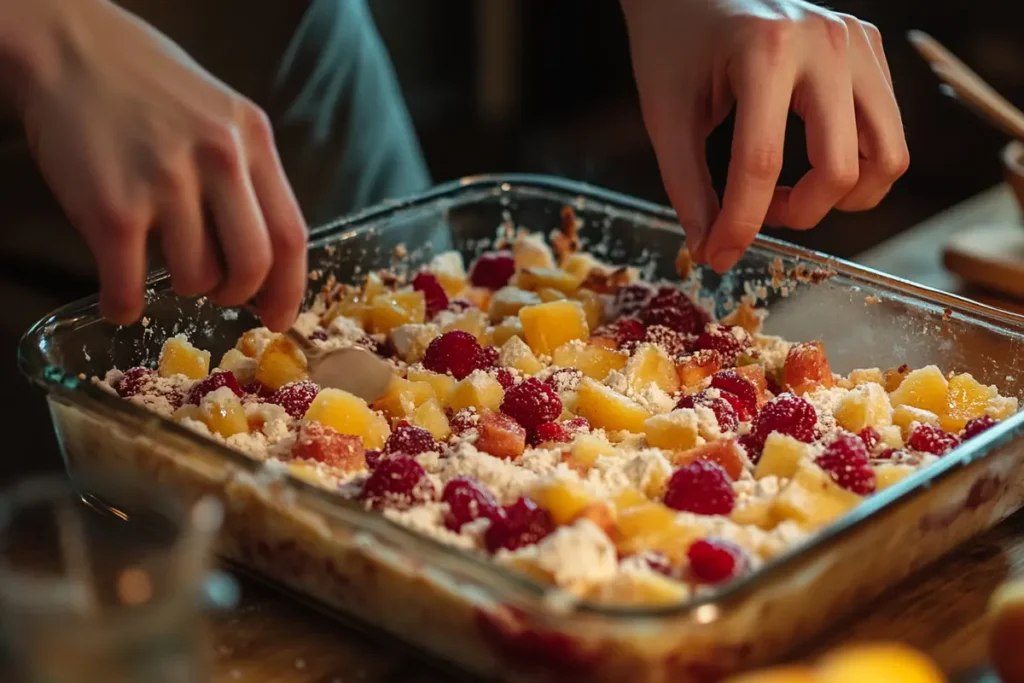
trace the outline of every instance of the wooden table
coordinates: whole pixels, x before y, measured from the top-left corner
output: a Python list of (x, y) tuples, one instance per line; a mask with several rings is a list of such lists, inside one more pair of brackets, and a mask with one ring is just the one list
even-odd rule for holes
[[(984, 668), (985, 636), (981, 620), (992, 589), (1009, 576), (1024, 576), (1024, 511), (886, 593), (873, 603), (866, 604), (858, 616), (838, 625), (807, 646), (803, 654), (810, 656), (842, 643), (875, 639), (901, 639), (927, 652), (957, 680), (977, 682), (990, 679)], [(215, 622), (215, 677), (217, 683), (235, 681), (322, 683), (364, 681), (371, 683), (398, 682), (441, 683), (451, 678), (410, 657), (397, 653), (395, 646), (375, 642), (255, 584), (243, 582), (243, 605)], [(1017, 220), (1017, 210), (1008, 190), (999, 185), (863, 254), (855, 260), (865, 265), (933, 287), (978, 298), (992, 304), (1002, 304), (997, 298), (973, 290), (946, 273), (941, 265), (941, 248), (946, 236), (975, 224), (1003, 220)]]

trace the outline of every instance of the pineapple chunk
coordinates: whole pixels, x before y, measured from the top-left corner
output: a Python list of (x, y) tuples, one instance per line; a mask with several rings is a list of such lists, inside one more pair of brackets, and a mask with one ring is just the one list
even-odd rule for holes
[(583, 306), (589, 328), (592, 330), (597, 329), (602, 323), (604, 319), (604, 303), (600, 295), (592, 290), (588, 289), (578, 289), (572, 298), (580, 302)]
[(402, 325), (424, 323), (426, 311), (424, 293), (416, 291), (409, 290), (405, 291), (397, 291), (379, 295), (371, 299), (370, 326), (373, 332), (387, 334), (393, 329)]
[(432, 386), (434, 397), (438, 398), (443, 404), (447, 404), (448, 399), (455, 387), (456, 381), (451, 375), (438, 373), (427, 370), (420, 366), (410, 367), (407, 373), (407, 379), (411, 382), (426, 382)]
[(180, 374), (192, 379), (202, 379), (208, 375), (210, 364), (210, 353), (196, 348), (192, 345), (184, 334), (180, 334), (167, 340), (163, 345), (158, 364), (158, 374), (162, 377), (169, 377)]
[(903, 438), (908, 438), (914, 423), (926, 424), (936, 426), (940, 426), (940, 420), (939, 416), (932, 412), (906, 405), (899, 405), (894, 408), (892, 415), (893, 424), (899, 427)]
[(677, 466), (684, 466), (696, 460), (704, 460), (718, 464), (723, 468), (732, 480), (736, 481), (741, 477), (749, 462), (744, 453), (735, 439), (720, 439), (715, 441), (698, 446), (677, 454), (673, 459), (673, 464)]
[(593, 427), (612, 431), (623, 430), (639, 434), (644, 433), (646, 420), (650, 417), (649, 412), (640, 404), (589, 378), (584, 377), (578, 390), (576, 411), (581, 416), (586, 418)]
[(702, 529), (686, 524), (678, 514), (661, 503), (649, 502), (622, 509), (617, 520), (618, 538), (617, 545), (621, 555), (629, 555), (647, 551), (661, 551), (674, 564), (684, 565), (687, 548), (692, 542), (702, 537), (706, 532)]
[(776, 476), (780, 478), (792, 478), (797, 471), (801, 462), (811, 460), (811, 451), (810, 446), (782, 432), (772, 432), (766, 439), (761, 457), (757, 464), (754, 475), (758, 479), (768, 476)]
[(488, 411), (495, 412), (499, 410), (504, 394), (503, 388), (497, 380), (490, 374), (477, 370), (457, 383), (448, 398), (448, 408), (454, 413), (464, 408), (474, 408), (480, 411)]
[(693, 393), (702, 389), (709, 378), (722, 369), (722, 357), (718, 352), (711, 350), (702, 350), (680, 359), (676, 362), (676, 370), (682, 390), (687, 393)]
[(387, 287), (384, 285), (383, 281), (378, 272), (370, 272), (364, 283), (362, 294), (362, 299), (367, 302), (371, 302), (376, 297), (383, 294), (387, 291)]
[(589, 434), (583, 434), (576, 437), (571, 450), (571, 456), (572, 461), (587, 468), (592, 467), (598, 458), (604, 456), (612, 456), (615, 452), (615, 448), (607, 441), (595, 435)]
[(698, 417), (693, 409), (675, 409), (670, 413), (649, 417), (644, 424), (644, 430), (647, 442), (650, 446), (667, 450), (687, 450), (693, 448), (696, 444), (698, 436)]
[(741, 525), (752, 525), (765, 530), (772, 530), (779, 522), (774, 509), (774, 500), (769, 498), (760, 498), (734, 508), (729, 518), (734, 522)]
[(449, 297), (454, 297), (467, 287), (467, 276), (463, 259), (459, 252), (452, 250), (436, 255), (431, 261), (428, 267), (429, 272), (434, 274)]
[(888, 396), (881, 384), (867, 383), (855, 387), (842, 397), (835, 408), (834, 415), (839, 425), (850, 432), (857, 433), (867, 427), (881, 428), (892, 424), (892, 407)]
[(566, 298), (564, 294), (558, 290), (550, 288), (543, 288), (537, 291), (537, 295), (539, 296), (541, 302), (548, 302), (562, 300)]
[(812, 529), (824, 526), (837, 519), (861, 502), (860, 496), (837, 485), (828, 474), (812, 462), (804, 461), (799, 466), (794, 476), (779, 494), (775, 501), (775, 513), (782, 519), (793, 520), (805, 528)]
[(506, 341), (499, 351), (499, 362), (502, 366), (516, 369), (528, 375), (533, 375), (541, 371), (545, 367), (536, 357), (530, 347), (517, 336), (513, 336)]
[(270, 390), (276, 390), (285, 385), (293, 382), (300, 381), (306, 378), (307, 360), (300, 348), (290, 339), (284, 336), (278, 336), (273, 339), (261, 354), (256, 368), (255, 380)]
[(534, 233), (525, 233), (517, 236), (514, 242), (512, 250), (514, 262), (517, 270), (529, 268), (550, 269), (555, 268), (555, 260), (551, 249), (544, 241), (541, 235)]
[(366, 449), (381, 449), (391, 432), (386, 418), (371, 409), (361, 398), (339, 389), (325, 388), (320, 391), (306, 412), (305, 419), (317, 422), (333, 429), (341, 434), (360, 436)]
[(436, 441), (444, 441), (450, 436), (451, 432), (449, 421), (441, 404), (436, 398), (430, 398), (418, 406), (411, 414), (409, 420), (413, 425), (421, 427), (430, 432)]
[(967, 373), (952, 376), (948, 381), (947, 408), (944, 415), (940, 415), (941, 425), (944, 430), (951, 432), (958, 432), (963, 429), (968, 421), (986, 414), (987, 404), (999, 394), (994, 386), (984, 386)]
[(524, 289), (535, 291), (546, 288), (556, 289), (564, 294), (569, 295), (576, 291), (581, 281), (570, 273), (560, 269), (552, 268), (525, 268), (518, 273), (517, 278), (518, 286)]
[(876, 490), (880, 491), (891, 486), (917, 471), (912, 465), (886, 463), (878, 465), (873, 468), (876, 478)]
[(600, 583), (596, 587), (593, 597), (599, 599), (602, 603), (625, 606), (664, 606), (682, 603), (690, 597), (690, 591), (686, 584), (652, 572), (619, 572), (612, 581)]
[(831, 388), (835, 384), (832, 372), (823, 345), (819, 340), (791, 346), (784, 363), (783, 372), (783, 385), (797, 395), (812, 392), (820, 388)]
[(492, 322), (499, 322), (510, 316), (517, 316), (521, 307), (543, 303), (537, 293), (510, 286), (506, 286), (495, 292), (490, 301), (489, 317)]
[(848, 377), (851, 384), (855, 386), (871, 383), (875, 383), (884, 386), (885, 382), (882, 372), (879, 368), (869, 368), (865, 369), (858, 369), (851, 371)]
[(199, 405), (185, 404), (174, 413), (173, 417), (177, 422), (189, 418), (202, 422), (211, 432), (226, 438), (237, 434), (248, 433), (249, 426), (243, 405), (238, 397), (227, 387), (221, 387), (203, 397)]
[(608, 268), (588, 252), (576, 252), (568, 256), (562, 265), (563, 270), (569, 273), (579, 281), (582, 282), (594, 268), (604, 270)]
[(625, 488), (614, 495), (611, 499), (612, 505), (619, 514), (624, 510), (651, 502), (641, 491), (633, 488)]
[(374, 410), (381, 411), (394, 422), (409, 417), (415, 409), (427, 401), (436, 398), (432, 385), (424, 381), (416, 382), (393, 375), (384, 394), (371, 405)]
[(887, 448), (901, 448), (905, 445), (902, 435), (902, 431), (899, 425), (894, 424), (877, 429), (881, 437), (881, 441)]
[(600, 381), (604, 380), (610, 372), (624, 368), (628, 360), (628, 356), (618, 351), (591, 344), (574, 341), (563, 345), (554, 350), (552, 357), (552, 364), (561, 367), (576, 368), (585, 376)]
[(483, 344), (487, 342), (486, 338), (488, 327), (488, 320), (486, 314), (481, 310), (473, 309), (469, 309), (456, 316), (456, 317), (442, 328), (443, 333), (457, 330), (468, 332), (478, 339), (477, 340)]
[(895, 391), (891, 392), (890, 399), (893, 406), (908, 406), (928, 411), (936, 415), (941, 415), (945, 413), (947, 408), (949, 387), (948, 382), (938, 367), (933, 364), (908, 373)]
[(549, 355), (558, 347), (568, 342), (579, 339), (586, 340), (589, 336), (589, 330), (586, 320), (586, 315), (581, 304), (575, 301), (565, 300), (524, 307), (518, 313), (524, 332), (526, 341), (536, 354)]
[(218, 370), (231, 372), (239, 383), (243, 385), (248, 384), (255, 381), (256, 360), (247, 356), (235, 347), (226, 351), (218, 366)]
[(400, 358), (407, 363), (417, 363), (421, 361), (430, 342), (439, 335), (440, 331), (436, 325), (430, 324), (403, 324), (392, 329), (389, 335), (392, 347)]
[(597, 502), (597, 498), (588, 493), (578, 484), (568, 480), (560, 479), (543, 481), (533, 488), (529, 495), (536, 502), (538, 506), (546, 510), (556, 524), (563, 525), (570, 524), (583, 510)]
[(482, 287), (470, 287), (462, 293), (462, 296), (475, 308), (481, 311), (485, 311), (489, 310), (490, 301), (493, 294), (492, 290)]
[(365, 327), (370, 319), (370, 306), (359, 290), (352, 289), (345, 292), (339, 300), (332, 305), (322, 317), (320, 323), (325, 327), (339, 317), (346, 317), (358, 322), (360, 327)]
[(518, 317), (507, 317), (495, 327), (492, 332), (492, 343), (499, 348), (505, 344), (511, 337), (515, 336), (521, 339), (524, 337), (523, 327)]
[(255, 359), (259, 357), (272, 339), (278, 336), (265, 327), (248, 330), (240, 336), (235, 348), (242, 352), (245, 356)]
[(680, 387), (679, 379), (673, 362), (661, 348), (652, 344), (642, 344), (635, 351), (626, 364), (624, 372), (631, 387), (635, 390), (641, 390), (653, 383), (666, 393), (675, 393)]

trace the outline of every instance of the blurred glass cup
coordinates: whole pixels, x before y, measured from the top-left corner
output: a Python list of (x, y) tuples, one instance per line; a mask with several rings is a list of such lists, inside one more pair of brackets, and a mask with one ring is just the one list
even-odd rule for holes
[[(0, 494), (0, 626), (9, 666), (22, 681), (56, 683), (181, 683), (208, 680), (208, 644), (203, 611), (209, 585), (212, 542), (220, 528), (223, 513), (219, 502), (211, 498), (185, 502), (135, 482), (104, 477), (93, 482), (52, 477), (27, 480)], [(118, 501), (115, 508), (80, 492), (102, 490), (105, 500)]]

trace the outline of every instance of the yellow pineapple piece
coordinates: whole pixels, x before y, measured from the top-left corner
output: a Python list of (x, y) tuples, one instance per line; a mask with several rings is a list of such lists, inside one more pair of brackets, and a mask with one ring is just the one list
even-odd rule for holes
[(569, 524), (586, 508), (599, 500), (585, 491), (580, 485), (569, 480), (557, 479), (542, 482), (533, 488), (530, 493), (530, 497), (536, 502), (538, 506), (546, 510), (556, 524), (561, 525)]
[(894, 408), (892, 415), (893, 424), (901, 429), (901, 435), (904, 439), (908, 438), (914, 422), (936, 426), (940, 426), (940, 417), (932, 412), (922, 409), (906, 405), (899, 405)]
[(911, 371), (908, 365), (904, 364), (898, 367), (886, 369), (883, 373), (883, 385), (890, 394), (896, 390), (902, 382), (905, 377), (910, 374)]
[(451, 433), (450, 425), (444, 409), (439, 401), (435, 398), (430, 398), (418, 406), (411, 414), (409, 420), (413, 425), (421, 427), (429, 431), (436, 440), (443, 441), (447, 439)]
[(642, 344), (629, 359), (624, 370), (627, 379), (631, 387), (635, 390), (641, 390), (653, 383), (666, 393), (673, 393), (679, 390), (680, 382), (674, 363), (662, 349), (652, 344)]
[(568, 256), (562, 265), (562, 269), (574, 277), (581, 282), (588, 276), (593, 269), (608, 270), (607, 266), (590, 254), (585, 252), (577, 252)]
[(489, 310), (490, 301), (493, 295), (492, 290), (481, 287), (470, 287), (463, 292), (461, 296), (467, 300), (475, 308), (481, 311), (485, 311)]
[(948, 398), (948, 381), (937, 366), (931, 365), (909, 372), (895, 391), (891, 392), (890, 399), (893, 406), (909, 406), (925, 410), (938, 415), (945, 414)]
[(263, 349), (275, 335), (265, 328), (256, 328), (248, 330), (239, 337), (235, 347), (245, 355), (250, 358), (258, 358)]
[(873, 383), (866, 383), (855, 387), (842, 397), (835, 408), (834, 415), (838, 424), (843, 428), (856, 434), (866, 427), (873, 427), (877, 429), (892, 424), (892, 408), (888, 395), (881, 384)]
[(402, 325), (424, 322), (426, 309), (424, 293), (411, 290), (402, 290), (378, 295), (371, 299), (370, 324), (372, 332), (387, 334), (393, 329)]
[(634, 488), (625, 488), (620, 491), (611, 497), (611, 502), (616, 511), (620, 513), (624, 510), (651, 502), (642, 492)]
[(211, 431), (226, 438), (236, 434), (247, 433), (249, 429), (248, 421), (240, 399), (228, 387), (222, 387), (203, 397), (200, 404), (201, 414), (201, 419)]
[(583, 306), (589, 328), (593, 330), (599, 327), (604, 322), (604, 303), (600, 295), (595, 291), (588, 289), (579, 289), (574, 293), (572, 298), (580, 302)]
[(558, 290), (551, 288), (543, 288), (537, 291), (537, 294), (542, 302), (548, 302), (562, 300), (566, 298), (564, 294)]
[(650, 413), (640, 404), (585, 376), (580, 384), (577, 396), (576, 410), (579, 415), (586, 418), (593, 427), (612, 431), (623, 430), (639, 434), (644, 433), (646, 420), (650, 417)]
[(387, 288), (378, 272), (370, 272), (364, 283), (362, 293), (362, 297), (364, 301), (369, 302), (378, 296), (387, 292)]
[(605, 604), (625, 606), (661, 606), (683, 603), (690, 597), (690, 591), (686, 584), (653, 572), (620, 572), (610, 581), (599, 584), (593, 597)]
[(685, 560), (686, 551), (692, 542), (702, 537), (705, 532), (700, 528), (686, 524), (675, 511), (658, 502), (647, 502), (621, 510), (617, 519), (618, 538), (617, 545), (621, 555), (630, 555), (645, 551), (660, 551), (676, 564), (682, 564)]
[(412, 382), (425, 382), (431, 385), (435, 397), (440, 400), (442, 404), (446, 404), (450, 395), (456, 384), (456, 380), (451, 375), (438, 373), (427, 370), (419, 366), (410, 367), (407, 373), (407, 379)]
[(255, 375), (256, 363), (255, 359), (247, 356), (241, 351), (236, 348), (232, 348), (225, 353), (218, 365), (219, 370), (231, 372), (240, 384), (244, 385), (255, 381)]
[(894, 424), (882, 428), (878, 430), (881, 437), (881, 442), (888, 448), (903, 448), (904, 442), (900, 426)]
[(576, 368), (585, 376), (600, 381), (604, 380), (611, 371), (624, 369), (629, 357), (624, 353), (603, 347), (576, 341), (561, 345), (555, 349), (552, 355), (552, 364), (561, 367)]
[(339, 317), (346, 317), (357, 321), (363, 328), (367, 325), (370, 315), (370, 306), (361, 291), (354, 288), (346, 291), (338, 301), (333, 304), (321, 318), (321, 325), (325, 327)]
[(389, 334), (391, 345), (397, 356), (407, 363), (417, 363), (421, 361), (429, 344), (441, 333), (438, 327), (432, 324), (403, 324), (392, 329)]
[(499, 410), (504, 394), (503, 388), (497, 380), (489, 374), (478, 370), (458, 382), (448, 398), (448, 406), (454, 413), (464, 408), (474, 408), (480, 411), (488, 411), (495, 412)]
[(758, 479), (772, 475), (783, 478), (791, 478), (797, 471), (801, 462), (809, 460), (811, 456), (811, 451), (808, 445), (788, 435), (778, 432), (772, 432), (766, 439), (761, 457), (757, 464), (754, 475)]
[(876, 490), (880, 491), (893, 485), (917, 471), (912, 465), (885, 463), (873, 467), (876, 478)]
[(255, 374), (256, 381), (271, 390), (276, 390), (287, 384), (305, 379), (307, 375), (307, 359), (301, 350), (292, 340), (285, 336), (277, 336), (265, 348), (258, 361)]
[(525, 340), (534, 352), (541, 355), (550, 355), (557, 347), (574, 340), (585, 340), (590, 336), (584, 309), (578, 301), (564, 300), (524, 307), (519, 312), (519, 317), (524, 330)]
[(435, 275), (448, 296), (453, 297), (461, 293), (467, 286), (467, 275), (462, 255), (457, 251), (448, 251), (434, 256), (427, 269)]
[(577, 436), (572, 445), (571, 454), (572, 461), (587, 468), (592, 467), (598, 458), (604, 456), (609, 456), (615, 454), (615, 448), (607, 441), (593, 434), (582, 434)]
[(698, 436), (698, 418), (693, 409), (678, 409), (668, 413), (649, 417), (644, 424), (644, 430), (647, 442), (650, 446), (667, 450), (681, 451), (693, 448), (696, 444)]
[(897, 683), (946, 683), (947, 679), (933, 661), (907, 645), (896, 642), (880, 642), (848, 645), (828, 653), (818, 661), (815, 671), (815, 680), (821, 683), (863, 683), (871, 681), (881, 681)]
[(525, 233), (517, 236), (514, 242), (512, 250), (514, 262), (517, 270), (528, 268), (553, 269), (556, 265), (553, 253), (540, 234), (534, 233)]
[(409, 417), (415, 409), (427, 401), (436, 397), (431, 384), (424, 381), (413, 381), (394, 375), (391, 379), (385, 393), (372, 404), (373, 410), (381, 411), (394, 422)]
[(515, 336), (521, 339), (525, 336), (518, 316), (505, 318), (492, 330), (492, 343), (499, 348), (505, 344), (511, 337)]
[(499, 350), (499, 364), (503, 366), (516, 369), (528, 375), (533, 375), (541, 371), (545, 367), (536, 357), (530, 347), (517, 336), (513, 336), (506, 341)]
[(158, 374), (162, 377), (169, 377), (180, 374), (192, 379), (202, 379), (208, 375), (210, 364), (210, 353), (199, 349), (192, 345), (184, 334), (179, 334), (167, 340), (162, 346), (158, 364)]
[(967, 373), (952, 376), (948, 381), (947, 407), (945, 413), (940, 415), (940, 422), (943, 429), (950, 432), (960, 432), (969, 420), (985, 415), (988, 403), (999, 395), (995, 386), (984, 386)]
[(775, 512), (775, 504), (773, 499), (757, 499), (735, 508), (730, 515), (730, 519), (737, 524), (746, 525), (753, 525), (765, 530), (772, 530), (779, 522)]
[(366, 449), (381, 449), (390, 433), (390, 428), (385, 417), (371, 409), (364, 400), (352, 394), (339, 389), (325, 388), (320, 391), (306, 412), (305, 420), (314, 421), (329, 427), (342, 434), (360, 436)]
[(177, 423), (182, 423), (185, 419), (189, 419), (201, 422), (204, 422), (203, 413), (200, 406), (192, 404), (184, 404), (175, 410), (170, 418)]
[(885, 382), (882, 372), (879, 368), (867, 368), (863, 369), (857, 369), (850, 372), (848, 378), (852, 385), (857, 386), (864, 384), (873, 383), (884, 386)]
[(524, 268), (517, 275), (518, 286), (524, 289), (535, 291), (546, 288), (554, 289), (568, 295), (576, 291), (581, 281), (571, 274), (563, 270), (555, 268)]
[(484, 311), (471, 308), (455, 316), (454, 319), (442, 328), (443, 333), (457, 330), (468, 332), (478, 339), (477, 340), (483, 344), (487, 343), (488, 318)]
[(517, 316), (521, 307), (543, 303), (537, 293), (512, 286), (506, 286), (495, 292), (490, 301), (488, 313), (491, 322), (499, 322), (511, 316)]
[(824, 526), (837, 519), (861, 502), (860, 496), (837, 485), (828, 474), (812, 462), (802, 461), (799, 466), (796, 473), (775, 499), (775, 513), (779, 518), (793, 520), (805, 528), (812, 529)]

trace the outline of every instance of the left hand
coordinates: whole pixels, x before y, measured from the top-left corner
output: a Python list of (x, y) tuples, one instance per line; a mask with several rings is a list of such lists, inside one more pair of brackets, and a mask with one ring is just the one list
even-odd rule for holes
[[(813, 228), (833, 207), (845, 212), (875, 207), (909, 166), (909, 155), (880, 34), (872, 24), (798, 0), (622, 0), (644, 119), (656, 153), (666, 190), (683, 226), (692, 256), (722, 273), (735, 265), (765, 223), (800, 230)], [(705, 139), (736, 105), (736, 121), (727, 181), (721, 205), (713, 188), (705, 157)], [(793, 188), (777, 186), (782, 164), (786, 122), (790, 108), (805, 121), (808, 158), (812, 168)]]

